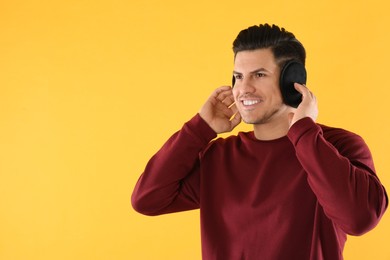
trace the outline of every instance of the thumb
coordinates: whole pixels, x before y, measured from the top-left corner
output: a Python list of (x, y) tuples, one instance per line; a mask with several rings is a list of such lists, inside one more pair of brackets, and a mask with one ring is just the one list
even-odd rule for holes
[(292, 126), (293, 122), (292, 122), (294, 117), (294, 113), (292, 112), (291, 111), (288, 115), (288, 117), (290, 128)]

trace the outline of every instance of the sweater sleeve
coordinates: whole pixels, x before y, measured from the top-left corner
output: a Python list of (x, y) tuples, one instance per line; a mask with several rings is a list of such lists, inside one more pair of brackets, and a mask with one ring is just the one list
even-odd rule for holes
[(332, 129), (330, 134), (325, 138), (322, 128), (309, 118), (304, 118), (294, 124), (290, 129), (288, 133), (288, 137), (295, 147), (297, 157), (307, 174), (308, 183), (313, 191), (328, 217), (345, 232), (351, 235), (360, 235), (374, 228), (377, 224), (387, 208), (388, 200), (386, 192), (376, 175), (371, 154), (367, 146), (361, 137), (350, 132), (340, 129)]
[(157, 215), (188, 210), (199, 208), (199, 154), (209, 143), (212, 139), (216, 137), (216, 134), (198, 114), (183, 126), (181, 130), (174, 134), (150, 160), (147, 165), (143, 173), (140, 177), (133, 191), (131, 201), (134, 209), (140, 213), (147, 215)]

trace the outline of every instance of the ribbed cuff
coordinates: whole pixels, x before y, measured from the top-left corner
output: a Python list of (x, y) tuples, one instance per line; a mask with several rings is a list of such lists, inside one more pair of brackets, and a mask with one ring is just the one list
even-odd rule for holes
[(194, 117), (185, 124), (191, 132), (195, 135), (200, 139), (206, 143), (210, 142), (213, 139), (217, 136), (216, 132), (209, 126), (203, 118), (202, 119), (198, 112)]
[(295, 147), (295, 145), (297, 145), (301, 137), (305, 135), (308, 132), (314, 131), (318, 131), (320, 132), (322, 131), (320, 127), (309, 117), (306, 117), (299, 120), (292, 125), (287, 134), (288, 137)]

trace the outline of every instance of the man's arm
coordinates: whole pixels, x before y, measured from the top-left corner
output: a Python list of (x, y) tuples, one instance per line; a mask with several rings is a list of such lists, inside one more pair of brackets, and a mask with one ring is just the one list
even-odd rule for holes
[(199, 154), (218, 133), (227, 132), (231, 131), (240, 121), (240, 117), (233, 103), (231, 88), (227, 86), (216, 89), (202, 107), (199, 113), (195, 117), (185, 124), (181, 130), (172, 136), (156, 154), (151, 158), (136, 185), (132, 195), (132, 204), (135, 210), (146, 215), (156, 215), (199, 208)]
[(139, 179), (134, 189), (131, 201), (134, 209), (139, 212), (146, 215), (157, 215), (199, 208), (199, 152), (206, 147), (209, 142), (216, 136), (215, 132), (211, 129), (203, 119), (198, 114), (184, 125), (180, 131), (174, 134), (150, 160), (147, 165), (144, 172)]
[(293, 125), (290, 129), (288, 136), (294, 145), (297, 157), (307, 174), (308, 183), (315, 194), (320, 204), (329, 218), (345, 232), (352, 235), (360, 235), (370, 230), (376, 226), (387, 208), (387, 197), (386, 192), (376, 175), (373, 162), (370, 151), (362, 139), (358, 136), (340, 129), (333, 129), (331, 133), (327, 134), (326, 140), (322, 129), (309, 118), (304, 118)]
[(388, 200), (386, 192), (376, 175), (371, 154), (366, 144), (359, 136), (336, 128), (326, 139), (322, 130), (315, 122), (318, 112), (316, 97), (304, 86), (296, 84), (296, 88), (303, 96), (302, 102), (291, 116), (290, 128), (288, 135), (295, 148), (298, 159), (308, 175), (308, 182), (328, 217), (343, 230), (347, 233), (353, 235), (360, 235), (370, 230), (376, 226), (387, 208)]

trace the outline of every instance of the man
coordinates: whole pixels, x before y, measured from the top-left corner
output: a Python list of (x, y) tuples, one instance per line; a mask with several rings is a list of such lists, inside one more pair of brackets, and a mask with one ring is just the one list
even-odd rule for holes
[[(268, 259), (328, 259), (332, 260), (343, 259), (342, 253), (347, 235), (361, 235), (375, 227), (386, 210), (388, 203), (387, 194), (376, 175), (370, 151), (360, 136), (344, 130), (315, 123), (318, 111), (316, 98), (305, 85), (294, 83), (295, 87), (303, 96), (296, 108), (285, 103), (279, 85), (281, 70), (290, 59), (305, 63), (305, 49), (293, 34), (277, 26), (264, 25), (254, 26), (240, 32), (233, 44), (235, 57), (234, 68), (234, 87), (225, 86), (216, 89), (197, 114), (166, 142), (162, 148), (152, 157), (135, 187), (132, 197), (132, 203), (135, 210), (147, 215), (156, 215), (200, 208), (202, 240), (202, 255), (205, 260)], [(217, 134), (231, 131), (242, 121), (253, 125), (253, 132), (243, 133), (223, 139), (215, 139)]]

